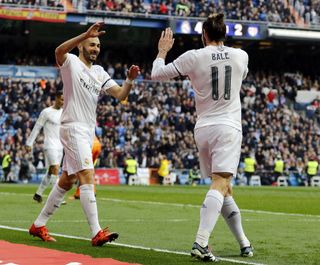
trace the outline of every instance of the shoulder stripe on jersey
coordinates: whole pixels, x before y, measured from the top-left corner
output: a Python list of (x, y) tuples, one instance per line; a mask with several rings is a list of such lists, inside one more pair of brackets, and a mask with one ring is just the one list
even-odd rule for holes
[(102, 89), (106, 83), (112, 79), (111, 78), (107, 79), (104, 83), (103, 82)]
[(172, 63), (178, 73), (180, 77), (184, 77), (183, 76), (177, 68), (174, 63), (173, 61)]

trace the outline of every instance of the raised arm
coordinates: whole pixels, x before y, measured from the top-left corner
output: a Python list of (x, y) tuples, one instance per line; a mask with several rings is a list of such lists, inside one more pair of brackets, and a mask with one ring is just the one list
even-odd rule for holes
[(151, 78), (154, 80), (160, 80), (164, 81), (180, 75), (178, 74), (180, 74), (172, 63), (165, 65), (165, 59), (167, 55), (167, 54), (171, 49), (174, 43), (173, 33), (171, 29), (170, 28), (166, 28), (162, 33), (158, 43), (158, 54), (156, 58), (153, 63), (152, 73), (151, 74)]
[(103, 26), (103, 22), (97, 22), (89, 28), (86, 32), (79, 35), (71, 39), (66, 41), (56, 48), (55, 52), (55, 56), (57, 64), (60, 66), (62, 66), (66, 59), (67, 53), (69, 52), (76, 47), (83, 41), (88, 38), (97, 37), (101, 36), (101, 35), (105, 34), (105, 31), (100, 31), (101, 27)]
[(122, 100), (126, 99), (129, 94), (131, 89), (133, 85), (133, 81), (138, 75), (140, 70), (139, 66), (133, 65), (129, 68), (129, 69), (127, 73), (127, 77), (122, 86), (121, 87), (117, 85), (115, 86), (110, 87), (107, 91), (110, 95), (118, 99), (118, 100)]

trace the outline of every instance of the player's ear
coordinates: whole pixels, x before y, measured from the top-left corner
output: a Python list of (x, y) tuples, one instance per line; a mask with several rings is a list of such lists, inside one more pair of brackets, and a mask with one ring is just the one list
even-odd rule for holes
[(77, 47), (80, 52), (82, 52), (83, 46), (81, 42)]

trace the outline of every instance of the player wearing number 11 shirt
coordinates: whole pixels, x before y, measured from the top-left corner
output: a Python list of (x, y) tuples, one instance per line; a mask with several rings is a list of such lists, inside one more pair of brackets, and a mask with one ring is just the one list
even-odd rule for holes
[(253, 249), (250, 242), (244, 233), (241, 221), (240, 211), (232, 196), (232, 188), (230, 182), (232, 178), (236, 173), (239, 162), (242, 138), (240, 90), (242, 82), (248, 72), (248, 54), (242, 50), (224, 46), (224, 41), (226, 34), (226, 27), (223, 14), (211, 15), (203, 24), (202, 37), (204, 48), (187, 51), (171, 63), (165, 65), (165, 59), (168, 51), (172, 48), (174, 41), (170, 27), (163, 31), (158, 44), (158, 55), (153, 63), (152, 80), (166, 80), (179, 76), (188, 76), (192, 83), (195, 94), (197, 120), (194, 131), (195, 139), (199, 152), (200, 167), (202, 177), (212, 176), (212, 183), (200, 210), (200, 222), (196, 238), (191, 251), (191, 255), (201, 260), (214, 262), (218, 260), (211, 252), (208, 246), (209, 238), (221, 213), (238, 242), (240, 246), (240, 252), (242, 256), (253, 256)]

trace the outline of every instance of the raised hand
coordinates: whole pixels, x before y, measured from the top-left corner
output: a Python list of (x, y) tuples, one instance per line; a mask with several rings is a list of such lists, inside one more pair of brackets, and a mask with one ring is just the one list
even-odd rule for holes
[(127, 72), (127, 77), (129, 80), (133, 80), (139, 75), (140, 71), (140, 70), (139, 66), (135, 65), (132, 65)]
[(101, 27), (105, 24), (102, 22), (97, 22), (91, 26), (86, 32), (86, 34), (85, 32), (87, 38), (99, 37), (100, 36), (106, 33), (106, 31), (100, 31)]
[(174, 43), (173, 33), (171, 29), (170, 28), (166, 28), (162, 33), (158, 43), (158, 48), (159, 52), (163, 52), (167, 53), (172, 47)]

